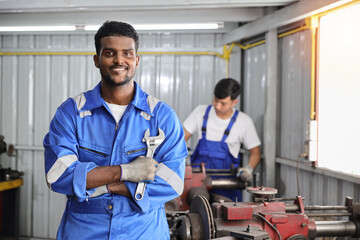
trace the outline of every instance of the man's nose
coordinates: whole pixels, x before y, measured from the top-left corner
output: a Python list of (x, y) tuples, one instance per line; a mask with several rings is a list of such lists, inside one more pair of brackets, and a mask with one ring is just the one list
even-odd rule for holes
[(124, 58), (122, 54), (116, 54), (114, 58), (114, 62), (120, 65), (123, 64), (124, 64)]

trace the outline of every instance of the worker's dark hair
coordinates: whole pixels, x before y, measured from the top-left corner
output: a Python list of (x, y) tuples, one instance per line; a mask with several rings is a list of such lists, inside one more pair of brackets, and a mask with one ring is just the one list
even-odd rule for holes
[(215, 87), (214, 92), (215, 97), (219, 99), (223, 99), (229, 96), (231, 97), (231, 100), (235, 100), (240, 94), (240, 90), (241, 91), (239, 82), (231, 78), (225, 78), (223, 79), (222, 79), (217, 83)]
[(103, 37), (112, 36), (123, 36), (131, 38), (135, 41), (135, 48), (136, 52), (138, 51), (139, 43), (139, 37), (135, 29), (129, 24), (123, 22), (113, 21), (106, 21), (98, 30), (94, 37), (96, 50), (97, 55), (99, 55), (101, 47), (101, 40)]

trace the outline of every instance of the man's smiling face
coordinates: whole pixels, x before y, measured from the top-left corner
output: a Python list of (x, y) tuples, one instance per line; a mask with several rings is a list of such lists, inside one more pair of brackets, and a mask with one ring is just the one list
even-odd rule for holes
[(96, 67), (100, 69), (101, 76), (105, 84), (110, 85), (117, 86), (121, 86), (125, 85), (131, 81), (135, 74), (136, 69), (138, 66), (139, 61), (139, 57), (136, 52), (135, 47), (135, 43), (133, 39), (128, 37), (122, 36), (108, 36), (101, 39), (101, 47), (99, 55), (94, 55), (94, 62)]

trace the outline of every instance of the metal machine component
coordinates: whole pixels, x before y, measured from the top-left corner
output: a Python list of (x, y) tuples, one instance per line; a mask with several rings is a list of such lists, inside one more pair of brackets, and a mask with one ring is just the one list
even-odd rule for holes
[(4, 141), (4, 136), (0, 135), (0, 154), (6, 152), (7, 150), (6, 143)]
[[(243, 202), (221, 202), (213, 203), (210, 208), (206, 198), (198, 196), (193, 199), (189, 212), (177, 213), (171, 213), (172, 221), (170, 225), (171, 240), (181, 239), (185, 240), (208, 239), (254, 239), (258, 240), (271, 239), (284, 239), (288, 240), (313, 239), (317, 237), (335, 237), (339, 236), (360, 237), (360, 203), (353, 203), (352, 198), (346, 197), (345, 206), (304, 206), (303, 199), (299, 196), (291, 200), (293, 204), (284, 204), (290, 199), (282, 199), (273, 197), (278, 190), (269, 188), (260, 187), (258, 188), (248, 188), (256, 201), (247, 203)], [(313, 211), (320, 211), (330, 210), (345, 211), (343, 216), (348, 216), (349, 220), (333, 221), (318, 221), (308, 216)], [(339, 215), (326, 212), (321, 213), (317, 213), (317, 216), (337, 216)]]
[(12, 144), (8, 145), (6, 143), (4, 140), (4, 136), (2, 135), (0, 135), (0, 154), (5, 153), (7, 153), (8, 156), (14, 156), (14, 146)]
[(202, 163), (199, 168), (193, 168), (188, 164), (185, 169), (184, 188), (182, 195), (165, 204), (167, 211), (182, 211), (189, 210), (193, 199), (197, 196), (204, 196), (209, 202), (210, 198), (209, 190), (213, 189), (245, 189), (248, 183), (245, 183), (238, 179), (234, 178), (222, 178), (212, 179), (211, 177), (214, 173), (218, 177), (227, 177), (236, 175), (231, 170), (219, 169), (205, 169), (205, 165)]
[[(15, 170), (13, 170), (10, 168), (2, 168), (1, 164), (0, 167), (0, 181), (8, 181), (22, 177), (24, 174), (24, 172)], [(13, 154), (14, 150), (14, 146), (12, 144), (8, 145), (6, 143), (4, 140), (4, 136), (2, 135), (0, 135), (0, 154), (5, 153), (7, 153), (8, 156), (14, 156)]]
[(0, 167), (0, 181), (8, 181), (22, 177), (24, 174), (24, 172), (22, 171), (13, 170), (10, 168), (6, 168), (6, 169), (1, 167), (1, 164)]
[[(191, 213), (197, 213), (200, 217), (203, 227), (204, 231), (205, 229), (207, 230), (202, 232), (200, 231), (198, 232), (203, 234), (197, 234), (203, 239), (210, 239), (214, 237), (215, 237), (215, 225), (211, 210), (211, 207), (208, 201), (203, 196), (199, 196), (195, 198), (191, 205), (190, 212)], [(192, 222), (194, 218), (194, 217), (190, 217), (190, 222)], [(195, 219), (199, 219), (197, 216), (197, 218), (195, 217)], [(196, 214), (192, 215), (196, 216)]]
[[(158, 136), (150, 137), (150, 130), (148, 129), (145, 131), (144, 136), (142, 141), (146, 143), (147, 147), (147, 151), (146, 156), (147, 157), (153, 158), (154, 153), (157, 147), (162, 143), (165, 138), (165, 135), (163, 131), (159, 128), (158, 131), (159, 131), (159, 135)], [(134, 196), (136, 200), (140, 200), (143, 198), (146, 186), (146, 183), (144, 182), (139, 182), (136, 189), (135, 194), (135, 196)]]

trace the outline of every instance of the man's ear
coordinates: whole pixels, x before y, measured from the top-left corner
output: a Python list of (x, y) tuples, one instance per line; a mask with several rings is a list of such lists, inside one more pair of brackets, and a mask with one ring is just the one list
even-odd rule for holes
[(94, 55), (93, 57), (94, 63), (97, 68), (99, 68), (99, 61), (97, 60), (99, 60), (97, 55)]
[(136, 55), (136, 66), (137, 68), (140, 60), (140, 56), (138, 55)]
[(236, 99), (234, 101), (233, 99), (233, 104), (231, 105), (235, 106), (238, 102), (240, 100)]

